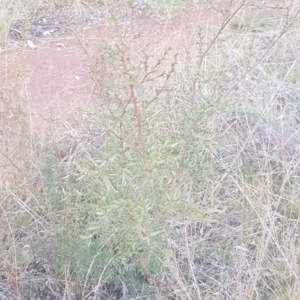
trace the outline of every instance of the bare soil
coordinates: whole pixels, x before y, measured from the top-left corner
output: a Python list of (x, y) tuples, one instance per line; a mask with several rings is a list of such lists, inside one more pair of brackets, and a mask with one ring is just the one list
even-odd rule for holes
[[(0, 58), (0, 86), (2, 90), (14, 88), (16, 76), (22, 77), (24, 81), (21, 95), (23, 100), (30, 103), (30, 108), (32, 121), (40, 128), (42, 121), (48, 118), (67, 118), (74, 117), (79, 107), (89, 106), (93, 100), (93, 81), (91, 77), (90, 67), (93, 62), (93, 56), (97, 56), (98, 47), (101, 41), (109, 42), (118, 41), (118, 33), (124, 28), (124, 24), (114, 27), (103, 25), (95, 26), (53, 36), (48, 32), (44, 35), (39, 32), (29, 40), (34, 43), (34, 50), (29, 46), (27, 41), (22, 45), (11, 51), (2, 51)], [(233, 12), (243, 1), (216, 1), (213, 9), (212, 6), (202, 2), (197, 5), (187, 9), (171, 19), (161, 20), (150, 11), (146, 11), (134, 16), (132, 30), (141, 34), (135, 51), (142, 51), (148, 45), (147, 51), (154, 55), (161, 53), (167, 46), (171, 46), (175, 53), (191, 48), (198, 40), (197, 35), (200, 28), (202, 32), (215, 31), (222, 26), (226, 12)], [(276, 7), (276, 1), (269, 1), (265, 7), (266, 14)]]

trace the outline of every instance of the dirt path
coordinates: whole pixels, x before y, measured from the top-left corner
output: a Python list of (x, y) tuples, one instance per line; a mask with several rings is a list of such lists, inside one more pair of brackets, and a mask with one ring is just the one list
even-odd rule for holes
[[(118, 40), (115, 29), (107, 26), (100, 26), (83, 30), (80, 34), (68, 33), (55, 38), (34, 40), (35, 50), (27, 46), (12, 53), (2, 52), (0, 62), (3, 67), (0, 76), (1, 89), (13, 89), (14, 80), (16, 76), (23, 76), (22, 99), (30, 102), (33, 123), (42, 126), (44, 118), (51, 116), (57, 118), (71, 118), (79, 107), (90, 105), (93, 97), (92, 93), (93, 85), (90, 75), (91, 58), (84, 50), (82, 43), (89, 49), (90, 53), (97, 55), (97, 49), (101, 40), (111, 41)], [(209, 8), (208, 4), (199, 4), (191, 9), (188, 9), (172, 19), (160, 22), (146, 15), (141, 15), (135, 18), (133, 30), (142, 34), (139, 40), (141, 50), (148, 42), (151, 46), (151, 54), (156, 55), (162, 52), (165, 46), (172, 46), (175, 51), (182, 51), (185, 47), (189, 49), (196, 41), (197, 30), (201, 27), (203, 32), (220, 27), (223, 19), (219, 9), (235, 10), (241, 1), (218, 1), (216, 10)], [(23, 75), (17, 74), (16, 70), (20, 70)]]

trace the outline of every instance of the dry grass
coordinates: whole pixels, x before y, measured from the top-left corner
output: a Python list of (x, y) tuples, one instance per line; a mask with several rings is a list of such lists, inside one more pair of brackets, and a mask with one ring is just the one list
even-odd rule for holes
[[(62, 120), (51, 123), (43, 136), (36, 135), (31, 123), (26, 80), (23, 70), (16, 68), (1, 88), (0, 171), (0, 299), (114, 299), (273, 299), (298, 299), (300, 294), (299, 196), (300, 192), (299, 125), (300, 120), (299, 93), (299, 6), (269, 7), (269, 14), (262, 19), (262, 9), (267, 9), (267, 5), (248, 7), (243, 3), (232, 18), (218, 30), (212, 29), (198, 35), (198, 44), (174, 57), (168, 50), (159, 57), (147, 57), (134, 64), (125, 58), (132, 55), (125, 46), (133, 39), (128, 33), (124, 44), (105, 45), (93, 64), (92, 75), (95, 81), (95, 107), (83, 112), (81, 118), (71, 125)], [(0, 19), (1, 39), (5, 40), (4, 47), (8, 47), (8, 27), (15, 19)], [(64, 7), (74, 6), (77, 12), (86, 5), (82, 1), (64, 2)], [(26, 12), (29, 2), (13, 2), (21, 13)]]

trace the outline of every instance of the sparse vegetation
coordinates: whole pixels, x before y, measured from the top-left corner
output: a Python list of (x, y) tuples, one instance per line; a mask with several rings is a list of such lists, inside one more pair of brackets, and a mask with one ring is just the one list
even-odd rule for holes
[[(152, 10), (160, 22), (180, 13), (187, 4), (183, 1), (48, 1), (0, 1), (5, 9), (0, 14), (1, 63), (0, 138), (0, 299), (205, 299), (291, 299), (298, 300), (300, 293), (300, 226), (300, 173), (299, 30), (300, 6), (292, 3), (279, 6), (265, 2), (252, 5), (246, 0), (226, 9), (207, 3), (207, 7), (221, 18), (220, 26), (205, 28), (195, 23), (189, 47), (156, 43), (143, 37), (134, 17), (143, 9)], [(105, 13), (117, 39), (99, 38), (96, 52), (87, 46), (83, 30), (76, 32), (82, 44), (77, 51), (85, 51), (90, 63), (90, 77), (93, 83), (93, 104), (84, 108), (70, 120), (45, 116), (48, 126), (42, 132), (35, 127), (26, 68), (16, 62), (13, 69), (7, 68), (8, 50), (14, 50), (32, 34), (37, 20), (46, 15), (59, 16), (64, 28), (75, 29), (96, 19)], [(189, 5), (202, 5), (192, 0)], [(68, 20), (62, 17), (67, 10)]]

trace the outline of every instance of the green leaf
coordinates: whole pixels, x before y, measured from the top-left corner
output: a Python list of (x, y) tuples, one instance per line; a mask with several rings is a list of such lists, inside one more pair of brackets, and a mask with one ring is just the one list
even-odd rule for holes
[(99, 227), (97, 226), (92, 226), (86, 229), (89, 231), (92, 231), (99, 230)]
[(80, 238), (85, 240), (90, 239), (90, 237), (82, 235), (79, 235)]
[(106, 212), (102, 211), (97, 211), (95, 214), (99, 216), (102, 216), (106, 214)]
[(161, 231), (156, 231), (151, 233), (150, 236), (151, 237), (155, 236), (163, 232), (164, 231), (159, 230)]

